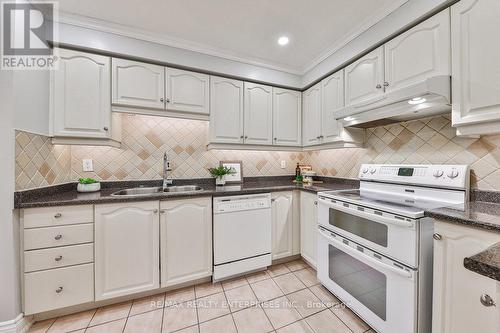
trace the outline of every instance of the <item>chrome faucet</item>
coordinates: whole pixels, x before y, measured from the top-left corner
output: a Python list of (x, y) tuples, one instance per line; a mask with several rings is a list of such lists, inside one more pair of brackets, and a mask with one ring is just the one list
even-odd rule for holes
[(165, 189), (170, 185), (173, 183), (173, 179), (169, 176), (169, 171), (172, 171), (169, 160), (168, 154), (166, 152), (164, 153), (163, 162), (163, 189)]

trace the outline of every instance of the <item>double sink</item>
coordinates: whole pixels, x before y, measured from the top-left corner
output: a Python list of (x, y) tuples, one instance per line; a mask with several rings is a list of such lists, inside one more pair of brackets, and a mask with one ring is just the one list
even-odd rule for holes
[(162, 193), (174, 193), (193, 192), (203, 191), (202, 187), (195, 185), (185, 185), (183, 186), (170, 186), (165, 188), (161, 187), (138, 187), (125, 189), (112, 193), (111, 196), (129, 197), (133, 197), (154, 195)]

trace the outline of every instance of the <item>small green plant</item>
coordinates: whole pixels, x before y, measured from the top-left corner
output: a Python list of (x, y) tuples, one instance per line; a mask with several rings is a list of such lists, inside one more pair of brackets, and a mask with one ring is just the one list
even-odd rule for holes
[(223, 166), (219, 166), (215, 168), (210, 168), (208, 169), (211, 175), (215, 178), (221, 178), (226, 175), (232, 174), (236, 172), (234, 169), (234, 168)]
[(100, 182), (92, 178), (80, 178), (79, 181), (80, 184), (92, 184)]

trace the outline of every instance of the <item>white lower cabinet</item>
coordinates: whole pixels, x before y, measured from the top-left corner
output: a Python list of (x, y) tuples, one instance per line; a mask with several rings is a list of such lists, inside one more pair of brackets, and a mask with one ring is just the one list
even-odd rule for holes
[(161, 215), (160, 222), (161, 264), (161, 287), (167, 287), (195, 280), (212, 275), (212, 197), (202, 197), (204, 198), (184, 199), (160, 202)]
[(314, 266), (316, 266), (317, 250), (317, 197), (315, 193), (301, 192), (300, 195), (300, 240), (301, 256)]
[(102, 300), (159, 288), (159, 201), (96, 205), (95, 210), (95, 300)]
[(293, 224), (294, 220), (293, 193), (290, 191), (286, 192), (276, 192), (271, 194), (272, 207), (272, 259), (275, 260), (293, 255)]
[[(433, 333), (468, 333), (473, 332), (492, 333), (500, 331), (500, 282), (471, 271), (464, 267), (464, 258), (472, 256), (499, 242), (500, 242), (500, 234), (442, 222), (435, 222), (435, 236), (441, 236), (440, 240), (434, 240), (433, 316)], [(497, 306), (485, 306), (480, 302), (481, 295), (488, 295), (496, 302)]]

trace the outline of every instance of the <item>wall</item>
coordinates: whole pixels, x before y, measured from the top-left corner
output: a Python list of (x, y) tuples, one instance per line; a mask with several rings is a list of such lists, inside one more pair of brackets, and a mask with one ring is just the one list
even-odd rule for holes
[[(16, 186), (18, 190), (76, 180), (81, 177), (92, 177), (104, 180), (156, 179), (162, 176), (163, 153), (167, 151), (172, 159), (173, 178), (209, 178), (208, 168), (217, 165), (220, 160), (243, 160), (243, 176), (268, 176), (293, 174), (297, 162), (312, 165), (319, 175), (349, 178), (356, 178), (361, 163), (471, 164), (473, 170), (472, 187), (486, 190), (500, 190), (500, 135), (473, 139), (456, 137), (448, 115), (401, 123), (367, 130), (367, 142), (364, 148), (335, 149), (305, 152), (266, 152), (207, 150), (208, 122), (144, 116), (123, 115), (123, 148), (71, 146), (53, 146), (47, 137), (18, 132), (16, 138)], [(94, 162), (94, 172), (83, 172), (81, 163), (83, 158), (91, 158)], [(286, 168), (282, 170), (279, 163), (286, 160)], [(41, 147), (39, 152), (35, 147)]]

